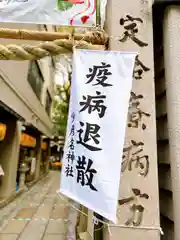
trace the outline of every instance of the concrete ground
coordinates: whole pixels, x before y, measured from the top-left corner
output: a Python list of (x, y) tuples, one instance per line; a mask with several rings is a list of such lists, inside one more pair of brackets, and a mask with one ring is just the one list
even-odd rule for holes
[(0, 210), (0, 240), (64, 240), (66, 239), (65, 235), (67, 230), (67, 220), (68, 210), (67, 199), (59, 197), (56, 192), (59, 188), (59, 179), (60, 175), (59, 171), (54, 171), (49, 174), (46, 178), (42, 180), (34, 186), (27, 192), (23, 194), (14, 201), (4, 208)]

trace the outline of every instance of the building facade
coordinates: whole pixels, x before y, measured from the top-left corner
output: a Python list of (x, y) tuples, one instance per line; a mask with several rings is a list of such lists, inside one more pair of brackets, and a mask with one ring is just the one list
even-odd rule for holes
[[(1, 180), (0, 187), (0, 204), (5, 202), (14, 196), (19, 191), (25, 189), (28, 184), (33, 181), (37, 181), (41, 175), (47, 171), (47, 160), (49, 153), (50, 143), (50, 139), (52, 135), (51, 108), (52, 101), (55, 89), (54, 76), (54, 70), (55, 66), (52, 57), (47, 57), (37, 61), (0, 61), (0, 130), (1, 134), (0, 149), (0, 164), (4, 173), (5, 174), (0, 176)], [(1, 27), (23, 29), (50, 31), (56, 31), (52, 26), (43, 26), (24, 24), (1, 24)], [(0, 41), (1, 44), (22, 44), (22, 40), (2, 39)], [(31, 41), (23, 41), (24, 44), (36, 44), (39, 42)]]

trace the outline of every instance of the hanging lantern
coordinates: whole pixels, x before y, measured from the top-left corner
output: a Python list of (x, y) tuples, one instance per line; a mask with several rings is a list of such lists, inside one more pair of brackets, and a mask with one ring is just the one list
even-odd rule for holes
[(7, 128), (5, 124), (0, 123), (0, 141), (3, 141), (6, 135), (6, 130)]
[(21, 135), (20, 142), (21, 146), (28, 147), (35, 147), (36, 145), (36, 139), (33, 137), (25, 133), (21, 133)]

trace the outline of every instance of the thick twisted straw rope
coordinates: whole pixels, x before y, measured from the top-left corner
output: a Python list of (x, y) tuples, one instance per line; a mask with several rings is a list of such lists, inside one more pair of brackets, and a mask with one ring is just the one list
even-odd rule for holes
[(39, 59), (48, 56), (54, 56), (60, 54), (68, 53), (70, 50), (71, 52), (74, 45), (78, 48), (91, 49), (95, 50), (100, 49), (104, 49), (104, 45), (94, 45), (90, 44), (85, 41), (77, 41), (62, 39), (59, 40), (57, 40), (50, 42), (43, 42), (39, 44), (34, 46), (32, 45), (24, 45), (26, 44), (18, 45), (13, 44), (7, 45), (1, 45), (0, 43), (0, 60), (30, 60)]
[[(102, 31), (93, 31), (86, 34), (80, 34), (72, 33), (72, 35), (63, 33), (53, 32), (54, 33), (46, 32), (41, 32), (28, 30), (14, 29), (0, 29), (0, 38), (8, 38), (26, 40), (33, 40), (44, 41), (36, 45), (29, 45), (25, 44), (19, 45), (14, 44), (6, 45), (0, 45), (0, 60), (33, 60), (42, 58), (48, 56), (53, 56), (66, 53), (72, 50), (73, 46), (80, 48), (91, 49), (96, 50), (100, 49), (104, 49), (106, 44), (108, 40), (107, 35)], [(95, 44), (101, 44), (99, 45), (93, 45)]]

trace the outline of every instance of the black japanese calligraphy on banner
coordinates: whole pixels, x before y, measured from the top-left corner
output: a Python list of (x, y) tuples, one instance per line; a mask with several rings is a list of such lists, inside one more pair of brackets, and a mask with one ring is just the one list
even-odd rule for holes
[[(88, 123), (80, 122), (80, 128), (78, 131), (79, 135), (79, 139), (77, 140), (77, 144), (80, 144), (87, 148), (88, 150), (93, 151), (99, 151), (103, 149), (99, 147), (100, 141), (100, 136), (99, 132), (101, 127), (97, 124)], [(81, 109), (80, 107), (80, 112), (87, 110), (89, 115), (90, 114), (95, 111), (99, 112), (98, 113), (99, 118), (104, 118), (107, 107), (104, 103), (105, 98), (106, 100), (106, 95), (101, 93), (100, 91), (95, 91), (95, 95), (92, 96), (88, 94), (87, 96), (83, 95), (82, 98), (83, 100), (78, 104), (83, 107)], [(112, 75), (111, 69), (111, 65), (109, 63), (101, 62), (101, 65), (93, 65), (93, 67), (89, 69), (89, 74), (85, 74), (88, 80), (86, 84), (93, 82), (93, 86), (99, 85), (103, 87), (109, 87), (114, 86), (110, 83), (108, 83), (108, 76)], [(93, 140), (93, 145), (88, 142), (92, 142)]]
[(92, 168), (93, 162), (91, 159), (86, 159), (86, 157), (84, 156), (78, 156), (77, 165), (76, 164), (77, 174), (77, 183), (80, 183), (82, 187), (83, 186), (89, 186), (90, 189), (94, 191), (96, 191), (98, 190), (94, 187), (93, 182), (94, 174), (98, 173), (97, 172), (96, 170)]
[(74, 111), (71, 115), (71, 119), (72, 121), (70, 122), (74, 123), (75, 119), (75, 115)]
[(87, 95), (87, 97), (85, 96), (83, 96), (83, 101), (79, 102), (80, 106), (83, 106), (80, 111), (81, 112), (85, 111), (86, 109), (90, 115), (93, 111), (97, 111), (100, 118), (104, 117), (107, 107), (104, 104), (104, 100), (106, 99), (106, 95), (102, 94), (100, 93), (102, 92), (96, 91), (96, 95), (94, 96)]
[(86, 75), (88, 81), (85, 83), (88, 84), (94, 81), (93, 86), (101, 85), (103, 87), (109, 87), (113, 85), (109, 83), (108, 82), (108, 76), (112, 75), (112, 72), (110, 71), (111, 65), (109, 63), (101, 62), (101, 65), (97, 66), (98, 65), (93, 65), (93, 67), (88, 69), (90, 73)]
[[(93, 151), (98, 151), (103, 150), (98, 146), (100, 143), (100, 139), (99, 141), (100, 135), (99, 133), (98, 133), (100, 129), (100, 126), (96, 124), (91, 124), (87, 122), (86, 123), (80, 122), (80, 124), (81, 128), (78, 130), (79, 136), (77, 142), (77, 144), (80, 144), (87, 148), (88, 150)], [(87, 143), (92, 142), (93, 142), (93, 145)]]
[[(80, 144), (90, 151), (99, 151), (103, 149), (99, 147), (101, 138), (100, 131), (101, 127), (97, 124), (86, 122), (79, 122), (81, 128), (77, 131), (78, 135), (77, 144)], [(82, 101), (79, 102), (80, 108), (79, 112), (82, 114), (85, 110), (90, 114), (95, 111), (98, 113), (98, 117), (101, 119), (105, 117), (105, 113), (107, 108), (104, 101), (106, 100), (107, 96), (99, 91), (95, 90), (93, 95), (86, 94), (82, 96)], [(86, 84), (92, 83), (93, 86), (109, 87), (114, 86), (108, 82), (108, 76), (112, 75), (111, 69), (111, 65), (109, 63), (101, 62), (101, 65), (95, 65), (91, 68), (89, 68), (89, 73), (85, 75), (88, 80)], [(98, 191), (92, 184), (94, 174), (97, 174), (97, 170), (90, 167), (93, 165), (93, 160), (88, 158), (87, 162), (85, 156), (80, 157), (79, 155), (78, 164), (76, 167), (77, 171), (77, 183), (80, 183), (82, 186), (87, 185), (89, 186), (91, 190)]]
[(69, 164), (65, 167), (65, 171), (66, 177), (74, 177), (74, 170), (72, 165), (68, 163)]

